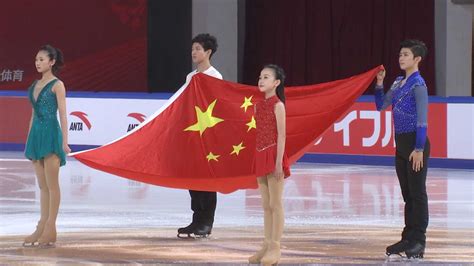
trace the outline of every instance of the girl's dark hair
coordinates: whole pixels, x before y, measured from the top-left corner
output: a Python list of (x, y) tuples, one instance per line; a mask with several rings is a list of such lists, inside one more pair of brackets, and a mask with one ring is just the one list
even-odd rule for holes
[(47, 54), (50, 60), (55, 60), (55, 64), (52, 66), (52, 70), (53, 74), (57, 74), (60, 71), (64, 64), (64, 58), (62, 52), (58, 49), (48, 44), (41, 47), (40, 47), (39, 51), (45, 51)]
[(284, 88), (285, 74), (283, 69), (277, 65), (273, 64), (268, 64), (264, 66), (264, 70), (265, 68), (270, 69), (272, 69), (275, 75), (275, 79), (280, 80), (280, 83), (276, 89), (276, 93), (279, 99), (284, 103), (285, 103), (286, 97), (285, 98)]

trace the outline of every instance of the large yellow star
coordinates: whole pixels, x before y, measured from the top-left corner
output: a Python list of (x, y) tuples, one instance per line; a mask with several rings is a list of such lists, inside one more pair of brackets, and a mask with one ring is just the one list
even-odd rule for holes
[(206, 157), (208, 161), (213, 160), (218, 161), (218, 160), (217, 158), (221, 156), (219, 155), (214, 155), (211, 151)]
[(209, 128), (213, 127), (224, 120), (220, 118), (212, 116), (212, 114), (215, 104), (217, 100), (214, 100), (208, 107), (206, 111), (202, 113), (202, 111), (199, 107), (195, 106), (197, 121), (196, 123), (183, 130), (186, 131), (199, 131), (201, 136), (206, 129)]
[(253, 115), (250, 122), (246, 124), (248, 127), (247, 133), (248, 132), (253, 128), (256, 129), (256, 121), (254, 117)]
[(233, 146), (233, 150), (230, 154), (230, 155), (234, 154), (239, 155), (240, 151), (246, 148), (245, 147), (244, 145), (243, 147), (243, 142), (242, 142), (236, 146), (235, 145), (231, 145)]
[(241, 104), (240, 108), (244, 108), (245, 112), (246, 112), (248, 107), (253, 105), (253, 103), (251, 102), (253, 95), (252, 96), (248, 97), (250, 98), (244, 97), (244, 101), (242, 105)]

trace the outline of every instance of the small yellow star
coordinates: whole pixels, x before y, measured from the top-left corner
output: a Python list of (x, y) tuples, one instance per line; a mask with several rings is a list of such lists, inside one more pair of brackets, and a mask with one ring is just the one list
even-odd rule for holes
[(208, 161), (213, 160), (218, 161), (218, 160), (217, 158), (221, 156), (219, 155), (214, 155), (211, 151), (206, 157)]
[(242, 105), (241, 104), (240, 108), (244, 108), (245, 112), (246, 112), (248, 107), (253, 105), (253, 103), (251, 101), (253, 97), (253, 94), (252, 96), (248, 97), (250, 98), (244, 97), (244, 101)]
[(256, 121), (254, 117), (253, 115), (250, 122), (246, 124), (248, 127), (247, 133), (248, 132), (253, 128), (256, 129)]
[(231, 145), (233, 146), (233, 150), (230, 154), (230, 155), (234, 154), (239, 155), (239, 152), (244, 149), (245, 149), (245, 146), (243, 146), (243, 142), (242, 142), (236, 146), (235, 145)]
[(183, 130), (186, 131), (199, 131), (201, 136), (202, 136), (203, 132), (208, 128), (210, 128), (223, 121), (225, 121), (223, 119), (216, 117), (212, 116), (212, 114), (215, 104), (217, 100), (214, 100), (208, 107), (206, 111), (204, 113), (199, 107), (195, 106), (197, 121), (196, 123)]

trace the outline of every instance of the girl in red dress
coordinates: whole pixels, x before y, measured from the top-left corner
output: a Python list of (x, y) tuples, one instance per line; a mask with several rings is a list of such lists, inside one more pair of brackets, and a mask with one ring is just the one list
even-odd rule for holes
[(273, 65), (266, 65), (260, 73), (258, 84), (259, 90), (265, 95), (264, 100), (255, 106), (256, 128), (256, 145), (255, 168), (264, 211), (264, 241), (261, 249), (254, 255), (249, 258), (249, 263), (273, 264), (278, 263), (281, 255), (280, 248), (280, 242), (282, 235), (284, 223), (284, 218), (282, 198), (284, 184), (283, 180), (290, 175), (288, 161), (285, 151), (286, 127), (285, 103), (284, 88), (284, 72), (279, 66)]

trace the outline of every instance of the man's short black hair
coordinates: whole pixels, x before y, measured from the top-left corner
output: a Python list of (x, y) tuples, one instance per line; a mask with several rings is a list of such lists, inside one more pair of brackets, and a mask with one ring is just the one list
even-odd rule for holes
[(212, 55), (217, 51), (218, 44), (217, 46), (217, 39), (213, 36), (207, 33), (203, 33), (196, 35), (192, 40), (192, 44), (197, 43), (199, 43), (204, 49), (206, 51), (210, 49), (212, 50), (210, 57), (211, 59)]
[(423, 42), (419, 40), (412, 39), (408, 39), (403, 41), (400, 43), (400, 50), (403, 48), (407, 48), (411, 50), (415, 57), (419, 56), (424, 60), (426, 56), (428, 50), (424, 42)]

